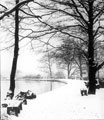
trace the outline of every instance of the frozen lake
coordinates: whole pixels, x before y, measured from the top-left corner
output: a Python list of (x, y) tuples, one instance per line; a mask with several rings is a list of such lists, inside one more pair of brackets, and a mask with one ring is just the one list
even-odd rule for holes
[[(17, 80), (15, 84), (15, 95), (19, 93), (21, 91), (25, 91), (30, 90), (38, 95), (39, 94), (41, 94), (47, 92), (51, 90), (53, 90), (62, 86), (66, 84), (64, 82), (52, 81), (48, 80), (50, 81), (42, 80)], [(9, 80), (1, 80), (1, 100), (3, 100), (4, 99), (9, 88), (10, 82)]]

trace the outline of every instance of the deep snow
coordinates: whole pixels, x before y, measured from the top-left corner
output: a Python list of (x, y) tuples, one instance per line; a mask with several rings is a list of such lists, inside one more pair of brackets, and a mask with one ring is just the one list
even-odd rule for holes
[(80, 82), (78, 81), (74, 81), (70, 80), (67, 85), (49, 92), (39, 95), (38, 95), (36, 99), (26, 101), (28, 102), (27, 105), (23, 105), (23, 109), (20, 113), (18, 117), (15, 117), (14, 115), (8, 116), (13, 120), (62, 120), (79, 119), (104, 119), (104, 89), (101, 89), (97, 90), (96, 95), (81, 96), (80, 93)]

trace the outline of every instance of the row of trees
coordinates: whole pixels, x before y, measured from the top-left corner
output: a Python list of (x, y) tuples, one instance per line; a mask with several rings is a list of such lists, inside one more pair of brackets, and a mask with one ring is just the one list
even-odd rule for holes
[[(69, 73), (69, 66), (73, 61), (73, 60), (77, 62), (79, 66), (80, 70), (81, 68), (80, 64), (81, 65), (82, 63), (86, 65), (88, 69), (89, 87), (89, 94), (95, 94), (96, 90), (95, 85), (96, 72), (102, 68), (104, 64), (103, 57), (104, 43), (103, 45), (104, 39), (104, 23), (103, 25), (104, 19), (104, 1), (102, 0), (63, 0), (40, 0), (38, 1), (36, 0), (28, 4), (21, 4), (19, 3), (23, 3), (23, 1), (15, 0), (16, 4), (14, 8), (9, 11), (5, 12), (0, 18), (1, 19), (2, 19), (7, 15), (11, 15), (9, 20), (10, 22), (9, 27), (9, 31), (13, 34), (14, 27), (15, 29), (15, 47), (14, 51), (15, 65), (13, 63), (14, 69), (12, 66), (12, 68), (14, 72), (11, 72), (12, 76), (11, 78), (10, 76), (11, 83), (13, 83), (10, 88), (14, 93), (14, 84), (16, 65), (18, 56), (18, 52), (19, 48), (17, 44), (19, 41), (24, 40), (28, 37), (33, 48), (37, 45), (37, 43), (43, 47), (48, 45), (48, 55), (49, 57), (49, 52), (51, 53), (51, 57), (56, 59), (61, 62), (66, 64), (67, 62), (68, 71)], [(14, 26), (13, 22), (15, 17), (15, 26)], [(29, 0), (28, 0), (24, 2), (29, 2), (31, 1)], [(20, 30), (21, 32), (17, 31)], [(15, 12), (15, 14), (12, 13)], [(54, 44), (57, 43), (57, 45)], [(7, 19), (9, 18), (4, 18)]]
[[(78, 52), (75, 56), (79, 54), (80, 55), (79, 58), (80, 59), (84, 58), (86, 64), (88, 68), (89, 86), (89, 93), (94, 94), (95, 94), (95, 80), (96, 74), (99, 69), (101, 69), (104, 64), (104, 63), (103, 59), (98, 60), (98, 58), (102, 55), (97, 53), (103, 51), (103, 34), (104, 26), (103, 22), (104, 18), (103, 11), (104, 13), (104, 3), (102, 0), (96, 1), (98, 0), (83, 0), (85, 1), (77, 0), (64, 1), (56, 0), (47, 0), (47, 1), (39, 3), (40, 2), (34, 2), (37, 4), (41, 6), (42, 7), (41, 11), (45, 13), (46, 17), (46, 19), (38, 20), (42, 23), (39, 24), (43, 23), (42, 30), (40, 35), (43, 36), (46, 32), (47, 31), (47, 34), (51, 34), (51, 36), (58, 37), (59, 39), (67, 36), (67, 38), (68, 38), (70, 45), (72, 40), (75, 47), (72, 48), (71, 46), (70, 49), (68, 45), (67, 43), (68, 49), (64, 52), (66, 53), (64, 57), (64, 63), (67, 60), (71, 59), (72, 55), (72, 51), (70, 55), (67, 59), (67, 55), (69, 54), (70, 50), (71, 49), (76, 49)], [(60, 58), (60, 54), (58, 54), (57, 53), (56, 58)], [(62, 51), (62, 47), (61, 45), (61, 49)], [(61, 51), (61, 55), (62, 57), (62, 53)], [(35, 38), (37, 36), (36, 34)], [(66, 62), (68, 63), (70, 61)], [(56, 50), (55, 53), (57, 50), (56, 48)], [(68, 50), (68, 54), (67, 53)]]

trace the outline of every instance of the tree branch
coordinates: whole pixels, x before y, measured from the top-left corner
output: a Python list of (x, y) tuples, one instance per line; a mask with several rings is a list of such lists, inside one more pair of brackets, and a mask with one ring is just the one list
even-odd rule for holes
[(4, 18), (6, 16), (7, 16), (16, 10), (17, 8), (26, 3), (32, 2), (34, 0), (29, 0), (25, 1), (27, 0), (24, 1), (19, 3), (14, 7), (10, 10), (4, 13), (0, 18), (0, 20)]
[(96, 70), (97, 71), (103, 67), (104, 65), (104, 61), (99, 65), (98, 66)]
[(21, 9), (20, 10), (20, 11), (29, 16), (37, 18), (41, 18), (41, 16), (37, 15), (33, 15), (28, 13)]
[(3, 5), (1, 3), (0, 6), (4, 8), (5, 10), (0, 11), (0, 14), (4, 13), (7, 9), (8, 8)]

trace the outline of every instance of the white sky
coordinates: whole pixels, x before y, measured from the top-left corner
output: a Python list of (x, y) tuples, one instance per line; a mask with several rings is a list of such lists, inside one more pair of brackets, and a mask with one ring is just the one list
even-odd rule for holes
[[(26, 47), (22, 47), (19, 51), (19, 53), (17, 65), (17, 71), (18, 69), (21, 73), (22, 71), (23, 76), (24, 74), (28, 75), (31, 74), (35, 74), (35, 75), (40, 73), (40, 65), (41, 67), (39, 60), (41, 58), (41, 54), (37, 54), (36, 52), (32, 52), (32, 50), (30, 50), (28, 46)], [(13, 52), (13, 49), (9, 50), (0, 51), (0, 73), (1, 75), (9, 78), (12, 66), (13, 54), (14, 50)], [(0, 45), (0, 49), (5, 47), (6, 44), (4, 43), (2, 44), (1, 42), (7, 40), (9, 40), (9, 36), (7, 36), (6, 32), (0, 31)], [(20, 44), (24, 45), (26, 41), (25, 39), (25, 42), (24, 42)]]
[[(23, 48), (21, 53), (18, 58), (17, 69), (18, 70), (26, 74), (37, 74), (41, 72), (40, 69), (40, 65), (41, 67), (39, 60), (39, 59), (41, 56), (42, 55), (30, 52), (30, 50), (25, 48)], [(13, 54), (12, 56), (13, 52), (13, 49), (10, 53), (10, 51), (7, 51), (1, 52), (1, 75), (4, 76), (9, 77), (10, 75), (11, 70), (12, 66)], [(6, 36), (4, 32), (3, 34), (3, 31), (0, 31), (0, 41), (10, 40), (9, 39), (8, 40), (9, 36), (7, 38), (7, 34)], [(2, 4), (7, 6), (5, 3), (5, 1), (8, 1), (6, 0), (0, 0), (0, 4)], [(56, 68), (55, 66), (54, 70), (54, 72), (58, 70), (55, 69)], [(4, 44), (1, 46), (3, 47), (6, 45)], [(1, 24), (3, 22), (1, 21), (0, 21)], [(56, 42), (55, 43), (56, 45)]]
[[(25, 74), (38, 74), (40, 71), (39, 72), (40, 68), (39, 70), (40, 63), (38, 61), (40, 57), (41, 56), (31, 52), (30, 51), (25, 49), (25, 51), (20, 54), (18, 58), (17, 69), (18, 70)], [(1, 52), (1, 75), (4, 76), (9, 77), (11, 70), (12, 64), (13, 54), (12, 56), (13, 51), (9, 52), (11, 51), (3, 51), (5, 52)]]
[[(30, 52), (30, 50), (26, 48), (22, 48), (22, 50), (18, 58), (17, 69), (18, 70), (24, 73), (25, 74), (36, 74), (40, 73), (40, 68), (39, 70), (40, 65), (39, 61), (38, 63), (40, 56), (41, 58), (41, 55), (34, 53)], [(13, 50), (9, 51), (4, 51), (0, 53), (0, 67), (1, 65), (0, 69), (1, 67), (0, 72), (3, 77), (4, 76), (9, 77), (10, 75), (12, 65), (13, 55)], [(6, 34), (4, 33), (6, 32), (0, 31), (0, 42), (6, 40), (4, 39), (8, 39)], [(7, 0), (0, 0), (0, 4), (1, 4), (5, 5), (5, 1)], [(4, 45), (6, 44), (1, 44), (3, 45), (0, 45), (2, 47), (6, 46)], [(3, 21), (0, 21), (0, 25), (2, 22)]]

